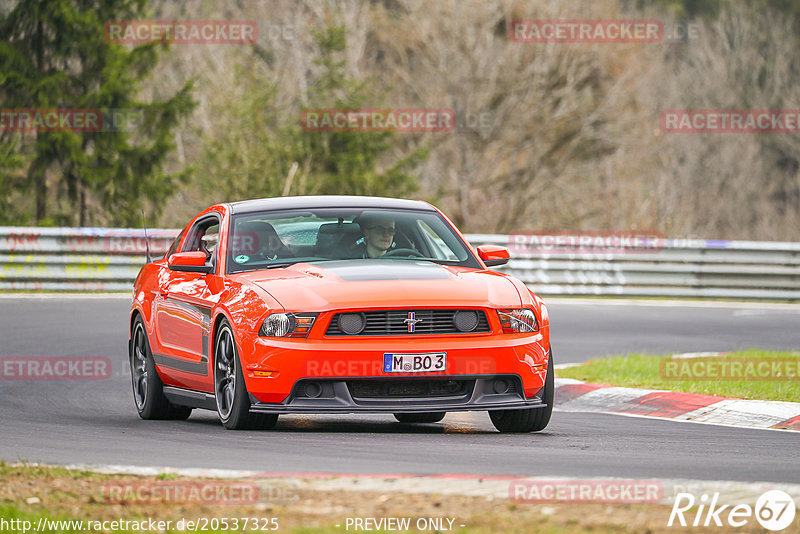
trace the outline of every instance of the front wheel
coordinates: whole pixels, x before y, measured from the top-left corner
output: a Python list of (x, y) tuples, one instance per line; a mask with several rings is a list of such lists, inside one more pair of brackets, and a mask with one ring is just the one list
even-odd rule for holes
[(160, 419), (183, 420), (189, 418), (193, 408), (172, 404), (163, 393), (163, 384), (157, 372), (148, 341), (142, 318), (137, 316), (132, 330), (130, 350), (130, 361), (132, 385), (135, 403), (139, 416), (143, 419)]
[(554, 399), (554, 375), (552, 349), (550, 351), (542, 400), (547, 407), (527, 409), (490, 411), (489, 415), (493, 424), (498, 431), (505, 433), (518, 433), (540, 431), (546, 428), (550, 420), (552, 412)]
[(397, 413), (393, 414), (396, 420), (402, 423), (435, 423), (441, 421), (447, 412), (426, 412), (424, 413)]
[(223, 320), (217, 334), (214, 353), (215, 362), (214, 369), (215, 398), (219, 417), (224, 427), (231, 430), (255, 429), (260, 428), (264, 429), (271, 428), (276, 424), (278, 416), (274, 414), (253, 414), (249, 413), (250, 403), (234, 337), (230, 326), (227, 320)]

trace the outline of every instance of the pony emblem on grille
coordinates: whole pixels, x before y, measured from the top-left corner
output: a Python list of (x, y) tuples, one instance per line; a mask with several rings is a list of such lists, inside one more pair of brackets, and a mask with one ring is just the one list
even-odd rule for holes
[(408, 327), (408, 332), (411, 333), (415, 332), (415, 325), (423, 320), (415, 318), (415, 312), (408, 312), (408, 318), (403, 321)]

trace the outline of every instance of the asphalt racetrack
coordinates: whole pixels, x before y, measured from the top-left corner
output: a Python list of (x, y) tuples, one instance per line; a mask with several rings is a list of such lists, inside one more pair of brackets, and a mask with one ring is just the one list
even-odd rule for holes
[[(114, 362), (111, 379), (90, 381), (0, 380), (0, 460), (61, 464), (100, 464), (254, 470), (279, 473), (298, 472), (542, 475), (572, 477), (620, 477), (782, 482), (799, 482), (798, 433), (676, 422), (615, 415), (556, 412), (545, 432), (519, 435), (496, 433), (486, 413), (448, 414), (441, 424), (402, 425), (388, 415), (282, 416), (274, 431), (234, 432), (223, 430), (214, 413), (196, 410), (187, 422), (141, 421), (133, 406), (126, 351), (129, 301), (124, 298), (0, 298), (0, 356), (106, 356)], [(557, 363), (578, 362), (593, 357), (639, 351), (658, 353), (731, 350), (751, 347), (800, 350), (800, 307), (732, 303), (684, 304), (633, 302), (558, 301), (550, 302), (553, 348)]]

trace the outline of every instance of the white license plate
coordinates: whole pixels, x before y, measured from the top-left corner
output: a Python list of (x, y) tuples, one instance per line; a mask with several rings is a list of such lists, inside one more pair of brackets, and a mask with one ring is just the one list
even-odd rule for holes
[(412, 373), (427, 372), (446, 371), (446, 352), (437, 352), (435, 353), (384, 353), (384, 360), (383, 371), (389, 373)]

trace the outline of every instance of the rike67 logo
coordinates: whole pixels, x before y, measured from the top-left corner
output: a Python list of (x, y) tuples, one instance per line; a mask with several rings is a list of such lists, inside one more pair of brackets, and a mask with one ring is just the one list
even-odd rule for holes
[(778, 490), (771, 490), (762, 494), (757, 500), (754, 508), (747, 504), (739, 504), (735, 505), (719, 503), (719, 493), (714, 493), (712, 497), (704, 493), (698, 500), (692, 493), (678, 493), (667, 523), (668, 527), (676, 526), (687, 527), (741, 527), (750, 523), (753, 518), (764, 528), (771, 531), (781, 531), (793, 524), (796, 511), (795, 503), (792, 497), (784, 491)]

